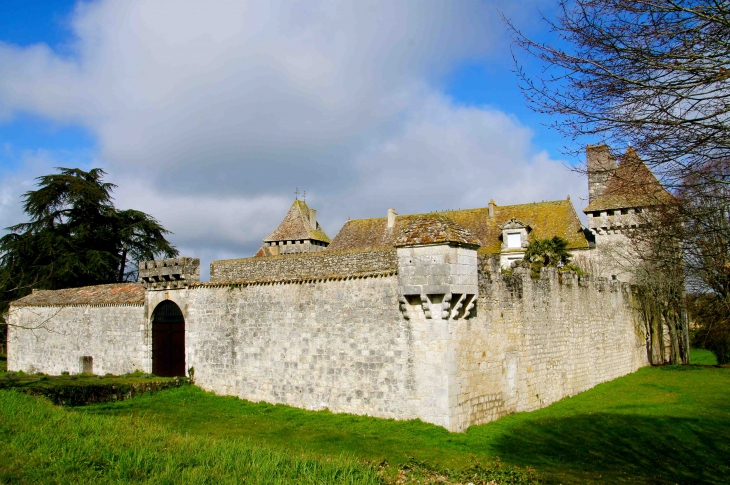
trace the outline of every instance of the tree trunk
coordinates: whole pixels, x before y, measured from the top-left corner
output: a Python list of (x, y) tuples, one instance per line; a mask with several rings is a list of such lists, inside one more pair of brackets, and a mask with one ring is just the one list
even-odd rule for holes
[(678, 325), (676, 312), (668, 308), (663, 315), (669, 331), (670, 339), (670, 358), (669, 360), (671, 365), (677, 365), (681, 362), (681, 358), (679, 341), (679, 337), (677, 329)]
[(126, 242), (123, 246), (123, 250), (121, 260), (118, 279), (119, 283), (124, 281), (124, 273), (126, 266), (127, 252), (128, 250)]

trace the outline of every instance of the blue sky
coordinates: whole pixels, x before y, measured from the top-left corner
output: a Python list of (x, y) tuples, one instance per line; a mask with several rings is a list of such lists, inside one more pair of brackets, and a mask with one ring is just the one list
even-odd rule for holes
[(296, 187), (306, 191), (328, 233), (333, 237), (346, 218), (383, 216), (391, 205), (401, 213), (483, 206), (493, 197), (498, 204), (565, 198), (569, 193), (580, 211), (587, 183), (564, 167), (569, 161), (559, 152), (566, 141), (541, 125), (548, 120), (526, 109), (514, 75), (507, 32), (497, 13), (501, 10), (534, 35), (542, 37), (536, 9), (547, 9), (549, 2), (466, 1), (462, 2), (284, 2), (103, 0), (81, 3), (70, 1), (23, 2), (0, 0), (0, 217), (3, 227), (22, 221), (20, 194), (32, 188), (33, 178), (58, 166), (103, 167), (117, 186), (116, 205), (148, 211), (174, 232), (172, 239), (183, 253), (205, 259), (249, 256), (285, 213)]

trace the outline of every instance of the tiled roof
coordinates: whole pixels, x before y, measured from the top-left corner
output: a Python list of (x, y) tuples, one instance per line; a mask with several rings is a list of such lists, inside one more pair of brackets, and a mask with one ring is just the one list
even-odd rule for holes
[[(568, 249), (580, 249), (589, 247), (581, 224), (570, 200), (559, 200), (546, 202), (494, 207), (494, 217), (490, 219), (488, 208), (447, 211), (438, 214), (452, 220), (467, 230), (483, 244), (477, 252), (481, 253), (498, 254), (501, 250), (501, 225), (513, 218), (517, 219), (532, 228), (530, 237), (545, 238), (559, 236), (568, 241)], [(395, 222), (395, 227), (389, 230), (386, 217), (369, 219), (351, 220), (346, 223), (325, 251), (347, 249), (362, 249), (393, 246), (402, 231), (421, 215), (397, 215)]]
[(136, 283), (117, 283), (56, 290), (36, 290), (31, 294), (13, 302), (12, 305), (17, 307), (26, 306), (61, 306), (84, 305), (143, 305), (145, 300), (145, 290), (142, 284)]
[(405, 228), (401, 232), (395, 242), (395, 246), (406, 246), (426, 244), (447, 243), (455, 243), (459, 245), (475, 247), (481, 246), (481, 242), (462, 226), (445, 216), (439, 213), (430, 213), (418, 217)]
[(329, 243), (331, 240), (322, 229), (318, 222), (315, 223), (316, 227), (313, 227), (310, 222), (310, 209), (304, 201), (299, 200), (295, 200), (288, 212), (276, 230), (262, 241), (267, 242), (297, 240), (303, 240), (310, 239)]
[(670, 203), (674, 198), (661, 184), (634, 150), (629, 147), (618, 166), (608, 179), (605, 189), (602, 195), (594, 200), (585, 208), (584, 212), (588, 212), (627, 208), (655, 206)]

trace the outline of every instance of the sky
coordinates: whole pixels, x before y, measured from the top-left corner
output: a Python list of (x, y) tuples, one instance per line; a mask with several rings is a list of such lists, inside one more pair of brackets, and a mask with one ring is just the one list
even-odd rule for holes
[(491, 198), (499, 205), (571, 198), (579, 212), (586, 205), (587, 181), (568, 167), (581, 163), (560, 153), (568, 142), (544, 126), (551, 120), (528, 109), (518, 87), (504, 15), (533, 37), (546, 39), (538, 10), (549, 15), (553, 2), (547, 0), (375, 1), (116, 0), (23, 2), (0, 0), (0, 228), (24, 221), (21, 194), (34, 188), (36, 177), (53, 172), (55, 167), (103, 168), (114, 185), (114, 205), (148, 212), (172, 232), (169, 239), (183, 255), (201, 258), (203, 280), (211, 260), (251, 256), (282, 219), (294, 199), (296, 189), (317, 212), (319, 221), (332, 238), (349, 218), (384, 217), (391, 206), (400, 214), (486, 206)]

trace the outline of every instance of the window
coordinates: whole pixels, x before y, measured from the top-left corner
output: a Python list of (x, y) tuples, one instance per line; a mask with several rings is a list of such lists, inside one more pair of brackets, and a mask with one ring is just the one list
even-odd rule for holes
[(520, 248), (521, 246), (521, 234), (519, 233), (508, 233), (507, 236), (507, 247), (510, 248)]
[(628, 215), (629, 212), (628, 209), (621, 209), (621, 215)]

